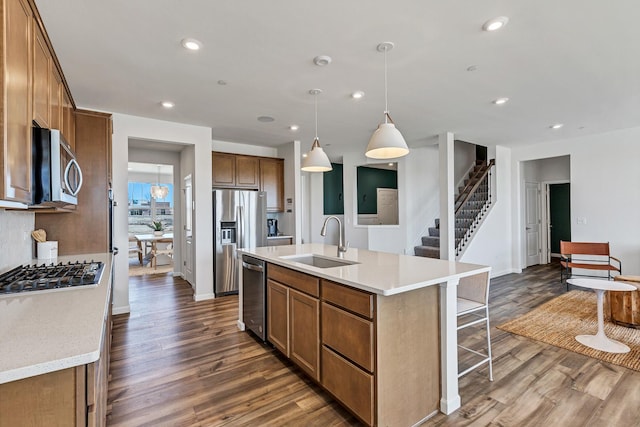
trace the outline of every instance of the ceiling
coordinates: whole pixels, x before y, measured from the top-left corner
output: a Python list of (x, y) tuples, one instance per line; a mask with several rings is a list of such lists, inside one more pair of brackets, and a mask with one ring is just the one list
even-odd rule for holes
[[(364, 149), (372, 132), (384, 116), (384, 55), (375, 49), (379, 42), (392, 41), (396, 46), (388, 55), (389, 112), (411, 148), (432, 143), (437, 134), (450, 130), (459, 139), (485, 145), (522, 145), (640, 126), (640, 56), (638, 52), (640, 5), (636, 0), (537, 0), (470, 1), (466, 0), (350, 0), (301, 1), (297, 0), (188, 1), (156, 0), (35, 0), (78, 107), (212, 127), (212, 139), (275, 147), (293, 140), (301, 140), (306, 152), (314, 137), (314, 102), (308, 90), (319, 87), (323, 92), (318, 97), (318, 135), (324, 148), (332, 158), (349, 149)], [(498, 16), (508, 16), (508, 25), (496, 32), (482, 31), (483, 22)], [(203, 43), (199, 52), (186, 51), (180, 41), (190, 36)], [(313, 58), (319, 55), (330, 55), (332, 64), (322, 67), (314, 65)], [(491, 101), (506, 96), (510, 102), (497, 107)], [(349, 95), (360, 89), (365, 97), (356, 101)], [(258, 122), (258, 116), (273, 116), (273, 123)], [(168, 99), (176, 106), (167, 110), (159, 104)], [(292, 123), (301, 126), (297, 133), (287, 130)], [(549, 129), (553, 123), (564, 123), (560, 130)]]

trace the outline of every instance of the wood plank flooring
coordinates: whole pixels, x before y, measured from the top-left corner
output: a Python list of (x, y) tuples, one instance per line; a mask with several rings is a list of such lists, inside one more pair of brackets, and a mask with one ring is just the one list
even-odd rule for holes
[[(296, 368), (274, 350), (236, 329), (237, 296), (193, 303), (189, 284), (168, 274), (130, 278), (131, 314), (114, 317), (108, 426), (337, 426), (358, 425), (357, 421)], [(559, 282), (559, 266), (532, 266), (523, 273), (508, 275), (492, 280), (490, 301), (494, 382), (489, 382), (486, 368), (474, 371), (460, 380), (460, 392), (463, 406), (452, 415), (438, 414), (423, 425), (432, 426), (640, 426), (640, 373), (498, 330), (495, 326), (519, 315), (563, 292)], [(469, 328), (461, 340), (466, 346), (482, 347), (485, 337)], [(470, 359), (461, 356), (461, 364), (470, 363)]]

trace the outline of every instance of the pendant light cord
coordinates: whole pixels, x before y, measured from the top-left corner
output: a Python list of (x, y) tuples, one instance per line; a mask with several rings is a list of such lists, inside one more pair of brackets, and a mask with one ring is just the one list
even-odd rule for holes
[(384, 52), (384, 75), (385, 95), (385, 124), (387, 121), (388, 110), (388, 106), (387, 81), (387, 51), (388, 49), (385, 45)]
[(317, 94), (318, 93), (314, 94), (315, 113), (315, 138), (317, 141), (318, 137), (317, 135), (318, 123), (317, 102)]

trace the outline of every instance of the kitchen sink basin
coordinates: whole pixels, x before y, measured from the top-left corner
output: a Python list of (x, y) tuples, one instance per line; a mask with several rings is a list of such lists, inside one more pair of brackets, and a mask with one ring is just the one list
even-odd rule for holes
[(283, 256), (279, 258), (284, 259), (290, 261), (297, 262), (305, 264), (319, 268), (325, 268), (342, 267), (355, 264), (359, 264), (358, 262), (329, 257), (312, 254), (306, 254), (300, 255)]

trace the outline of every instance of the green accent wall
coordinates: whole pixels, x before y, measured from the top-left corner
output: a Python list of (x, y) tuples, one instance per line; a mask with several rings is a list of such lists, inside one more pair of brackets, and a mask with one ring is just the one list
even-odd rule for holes
[(333, 170), (323, 173), (323, 197), (324, 215), (344, 214), (344, 204), (343, 173), (343, 164), (331, 163)]
[(550, 248), (552, 253), (560, 253), (560, 241), (571, 241), (571, 226), (570, 203), (570, 183), (565, 183), (561, 184), (549, 184), (550, 221), (551, 225), (550, 242)]
[(384, 188), (397, 189), (397, 171), (392, 170), (373, 168), (360, 165), (357, 169), (357, 196), (358, 194), (357, 208), (358, 214), (377, 214), (377, 188)]

